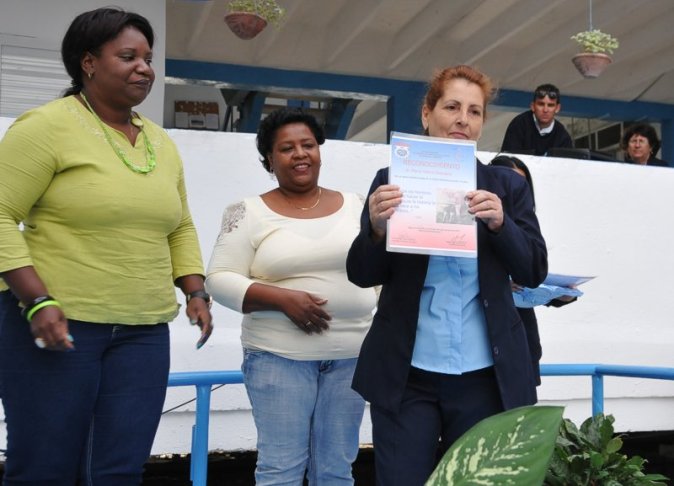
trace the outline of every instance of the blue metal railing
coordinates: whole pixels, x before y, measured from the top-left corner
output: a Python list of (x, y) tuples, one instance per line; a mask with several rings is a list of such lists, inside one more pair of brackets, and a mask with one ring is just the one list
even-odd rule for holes
[(206, 486), (207, 480), (208, 442), (211, 386), (221, 384), (243, 384), (243, 377), (241, 371), (207, 371), (205, 372), (178, 372), (170, 373), (169, 377), (168, 386), (196, 386), (196, 414), (195, 424), (192, 429), (192, 439), (190, 473), (190, 478), (194, 486)]
[[(171, 373), (169, 377), (169, 386), (195, 386), (197, 390), (196, 395), (196, 417), (192, 432), (191, 465), (190, 478), (194, 486), (207, 486), (208, 438), (211, 386), (221, 384), (243, 384), (242, 372), (238, 371), (208, 371), (206, 372), (179, 372)], [(674, 380), (674, 368), (633, 366), (594, 364), (542, 364), (541, 369), (541, 376), (591, 376), (592, 382), (592, 416), (604, 411), (604, 395), (603, 380), (604, 376), (613, 376), (658, 379)]]
[(595, 364), (541, 364), (541, 376), (591, 376), (592, 380), (592, 416), (604, 412), (604, 397), (603, 380), (604, 376), (613, 376), (658, 379), (674, 380), (674, 368)]

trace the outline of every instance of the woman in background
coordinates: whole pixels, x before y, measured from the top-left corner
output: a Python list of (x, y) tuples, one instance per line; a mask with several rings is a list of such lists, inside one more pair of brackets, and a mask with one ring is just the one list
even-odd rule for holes
[(621, 144), (621, 148), (625, 151), (625, 161), (631, 163), (645, 165), (664, 167), (668, 167), (670, 165), (665, 161), (657, 158), (656, 155), (660, 149), (661, 143), (654, 128), (650, 125), (645, 123), (638, 123), (628, 127), (623, 136)]
[(152, 61), (153, 30), (145, 17), (115, 8), (103, 8), (83, 13), (73, 20), (62, 42), (62, 59), (73, 84), (64, 97), (21, 115), (8, 130), (0, 145), (0, 275), (6, 285), (0, 293), (0, 377), (7, 430), (7, 449), (3, 485), (140, 485), (144, 464), (149, 456), (165, 398), (169, 367), (169, 322), (178, 314), (174, 284), (180, 287), (187, 297), (186, 312), (192, 323), (200, 325), (203, 344), (212, 331), (208, 294), (204, 292), (202, 262), (197, 237), (187, 205), (182, 165), (177, 149), (162, 128), (132, 110), (146, 98), (154, 80)]
[[(526, 182), (513, 172), (486, 166), (476, 160), (477, 190), (467, 192), (468, 210), (477, 220), (478, 257), (474, 259), (386, 252), (386, 223), (406, 195), (398, 187), (388, 183), (388, 169), (379, 170), (373, 182), (361, 218), (361, 230), (352, 245), (347, 258), (347, 272), (351, 281), (362, 287), (382, 285), (381, 294), (371, 329), (364, 340), (354, 378), (354, 388), (371, 404), (377, 485), (382, 486), (422, 486), (435, 467), (437, 453), (444, 453), (455, 440), (481, 419), (511, 408), (536, 403), (535, 381), (524, 327), (513, 303), (509, 276), (528, 286), (539, 286), (547, 273), (547, 254)], [(422, 107), (421, 120), (426, 135), (451, 139), (478, 141), (493, 90), (489, 77), (469, 66), (454, 66), (439, 71), (432, 79)]]
[[(540, 361), (542, 357), (542, 349), (539, 332), (537, 318), (533, 307), (517, 307), (517, 310), (521, 317), (527, 334), (527, 339), (530, 352), (537, 385), (541, 385), (540, 370)], [(509, 168), (526, 179), (529, 188), (534, 209), (535, 210), (534, 188), (531, 174), (525, 163), (517, 157), (506, 155), (499, 155), (490, 162), (490, 166), (497, 166)], [(555, 307), (561, 307), (576, 300), (578, 297), (564, 296), (562, 297), (553, 299), (545, 305)], [(513, 281), (510, 281), (513, 291), (520, 290), (522, 287)]]
[(248, 198), (227, 208), (207, 273), (207, 287), (220, 304), (242, 313), (243, 374), (258, 434), (258, 456), (255, 476), (257, 485), (301, 485), (306, 472), (310, 486), (353, 485), (351, 466), (357, 455), (364, 402), (350, 387), (357, 356), (364, 336), (370, 325), (377, 297), (373, 289), (360, 289), (348, 281), (344, 266), (347, 250), (358, 231), (362, 197), (321, 187), (318, 183), (321, 164), (320, 146), (325, 140), (323, 131), (314, 118), (300, 109), (283, 109), (273, 112), (261, 122), (257, 136), (257, 146), (263, 168), (277, 179), (278, 187), (262, 195)]

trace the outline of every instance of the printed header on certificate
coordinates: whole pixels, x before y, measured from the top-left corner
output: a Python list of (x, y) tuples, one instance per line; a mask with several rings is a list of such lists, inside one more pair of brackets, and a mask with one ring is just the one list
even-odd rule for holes
[(477, 258), (477, 228), (475, 219), (468, 211), (466, 193), (476, 189), (476, 142), (414, 135), (392, 131), (390, 144), (391, 150), (390, 157), (389, 182), (399, 186), (403, 194), (402, 202), (388, 221), (387, 234), (387, 250), (393, 252), (414, 253), (472, 258)]

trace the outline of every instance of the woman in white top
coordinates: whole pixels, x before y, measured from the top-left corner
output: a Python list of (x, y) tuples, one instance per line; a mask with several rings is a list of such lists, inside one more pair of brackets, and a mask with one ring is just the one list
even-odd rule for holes
[(279, 187), (259, 196), (248, 198), (227, 208), (209, 266), (206, 285), (216, 302), (243, 313), (242, 330), (244, 382), (251, 402), (258, 435), (257, 485), (300, 485), (306, 472), (310, 485), (353, 484), (351, 465), (358, 453), (358, 434), (365, 403), (350, 387), (357, 356), (363, 339), (370, 326), (376, 295), (373, 289), (360, 289), (348, 281), (345, 269), (345, 257), (352, 240), (358, 234), (362, 197), (318, 186), (321, 161), (319, 146), (325, 142), (323, 131), (314, 118), (299, 109), (284, 108), (274, 112), (262, 121), (257, 134), (257, 146), (264, 168), (276, 177)]

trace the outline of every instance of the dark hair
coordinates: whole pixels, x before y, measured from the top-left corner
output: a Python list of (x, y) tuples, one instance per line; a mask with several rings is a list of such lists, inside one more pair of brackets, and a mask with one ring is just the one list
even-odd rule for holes
[(85, 12), (77, 16), (70, 25), (62, 41), (61, 54), (64, 66), (71, 78), (71, 87), (65, 91), (64, 96), (80, 93), (83, 87), (81, 61), (87, 52), (96, 56), (100, 55), (101, 47), (107, 42), (115, 38), (127, 27), (132, 27), (143, 33), (151, 49), (155, 40), (153, 30), (148, 20), (139, 14), (128, 12), (116, 7), (107, 7)]
[(533, 180), (529, 170), (525, 163), (523, 161), (516, 157), (508, 155), (497, 155), (490, 163), (490, 165), (495, 166), (499, 166), (506, 167), (512, 169), (516, 168), (521, 170), (525, 173), (525, 178), (529, 186), (532, 198), (534, 208), (535, 210), (535, 202)]
[(277, 132), (282, 127), (289, 124), (297, 123), (301, 123), (305, 125), (310, 129), (319, 145), (322, 145), (325, 141), (325, 137), (323, 129), (318, 123), (315, 117), (307, 113), (302, 108), (288, 108), (284, 107), (274, 111), (262, 120), (258, 128), (256, 140), (257, 150), (261, 156), (260, 161), (267, 172), (272, 172), (271, 164), (267, 156), (272, 152)]
[(653, 157), (657, 154), (661, 146), (661, 143), (654, 128), (650, 125), (646, 123), (638, 123), (629, 126), (624, 132), (621, 143), (621, 148), (626, 151), (628, 147), (630, 139), (635, 135), (639, 135), (647, 138), (651, 147)]
[(463, 79), (480, 87), (484, 97), (483, 114), (483, 118), (486, 118), (486, 108), (488, 103), (493, 99), (495, 91), (494, 86), (490, 78), (486, 75), (472, 66), (461, 65), (450, 66), (436, 72), (430, 82), (424, 99), (424, 103), (430, 110), (434, 109), (438, 101), (442, 96), (444, 92), (446, 83), (454, 79)]
[(539, 86), (534, 90), (533, 97), (533, 101), (536, 101), (537, 99), (541, 99), (547, 96), (552, 100), (556, 100), (559, 104), (561, 100), (560, 90), (556, 86), (552, 84), (547, 83)]

